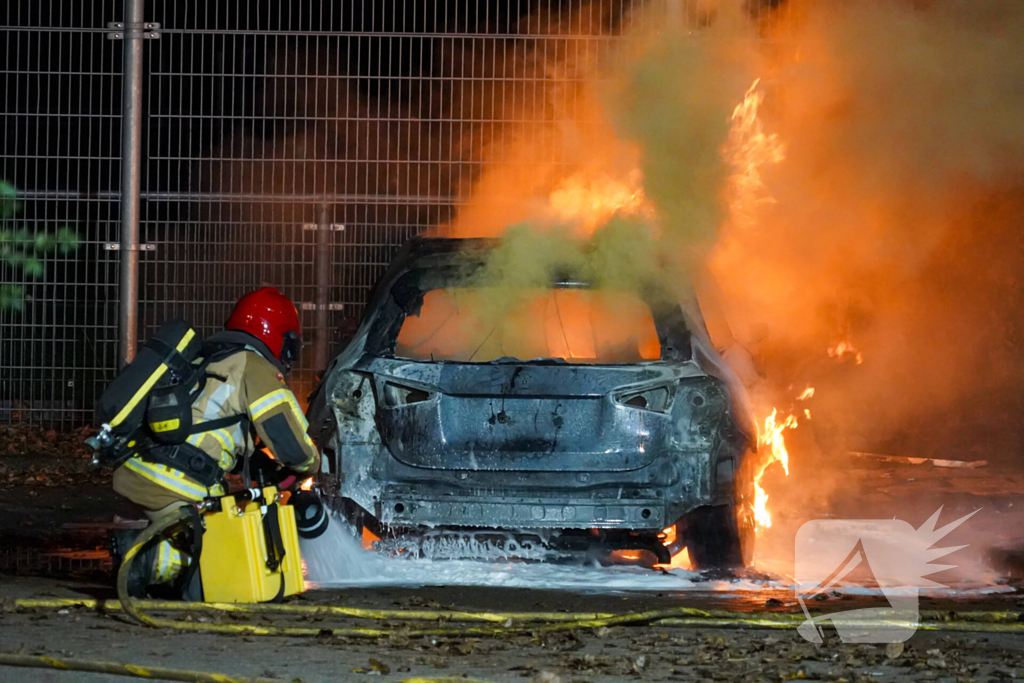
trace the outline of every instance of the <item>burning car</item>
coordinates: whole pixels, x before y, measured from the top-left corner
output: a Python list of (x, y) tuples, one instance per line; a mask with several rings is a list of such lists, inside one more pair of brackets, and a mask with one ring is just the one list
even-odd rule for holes
[(379, 551), (437, 557), (470, 556), (535, 559), (583, 558), (608, 563), (627, 557), (644, 565), (666, 564), (685, 548), (696, 568), (742, 566), (750, 560), (754, 534), (752, 476), (756, 431), (741, 382), (712, 346), (695, 297), (670, 297), (653, 286), (642, 294), (600, 290), (566, 273), (545, 287), (517, 293), (516, 313), (496, 321), (494, 296), (472, 276), (482, 268), (497, 240), (418, 238), (404, 247), (376, 288), (356, 336), (328, 368), (309, 402), (310, 433), (324, 454), (319, 486), (328, 506), (345, 516), (358, 532), (375, 535)]

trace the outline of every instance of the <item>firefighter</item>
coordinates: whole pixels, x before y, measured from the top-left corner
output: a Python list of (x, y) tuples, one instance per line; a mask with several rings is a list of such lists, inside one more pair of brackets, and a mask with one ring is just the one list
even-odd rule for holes
[[(113, 490), (142, 507), (151, 522), (161, 522), (185, 504), (224, 494), (223, 475), (254, 452), (254, 434), (258, 436), (280, 465), (300, 475), (314, 473), (319, 467), (320, 455), (306, 431), (308, 424), (286, 380), (292, 363), (297, 360), (301, 339), (300, 319), (292, 301), (275, 288), (265, 287), (245, 295), (237, 303), (223, 330), (207, 339), (202, 351), (214, 360), (207, 366), (205, 383), (192, 405), (193, 425), (207, 422), (217, 428), (193, 434), (180, 446), (159, 446), (129, 459), (113, 472)], [(133, 563), (130, 591), (140, 596), (150, 584), (173, 584), (190, 563), (197, 560), (165, 540), (141, 553)], [(181, 589), (183, 597), (199, 600), (197, 579)], [(170, 461), (167, 449), (184, 449), (186, 458), (178, 450)], [(185, 468), (174, 467), (183, 461), (191, 464)]]

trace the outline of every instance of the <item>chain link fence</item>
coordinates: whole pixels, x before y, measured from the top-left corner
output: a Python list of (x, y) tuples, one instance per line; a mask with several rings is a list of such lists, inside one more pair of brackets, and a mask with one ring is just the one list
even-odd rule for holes
[[(20, 188), (24, 211), (6, 226), (50, 230), (66, 224), (76, 229), (82, 245), (69, 256), (50, 259), (45, 276), (35, 281), (0, 265), (0, 281), (25, 285), (24, 310), (0, 312), (0, 421), (28, 421), (70, 426), (91, 420), (91, 403), (122, 363), (125, 322), (118, 324), (118, 304), (129, 306), (141, 341), (169, 316), (184, 317), (206, 335), (218, 329), (241, 294), (263, 284), (281, 288), (301, 308), (306, 349), (296, 376), (298, 395), (313, 387), (315, 376), (355, 330), (372, 286), (402, 242), (452, 218), (486, 161), (505, 161), (493, 153), (525, 127), (548, 126), (562, 114), (576, 112), (576, 65), (588, 64), (618, 39), (625, 16), (636, 18), (655, 2), (687, 21), (700, 22), (699, 3), (691, 0), (525, 0), (319, 3), (260, 0), (75, 0), (9, 0), (0, 10), (0, 87), (4, 93), (0, 176)], [(125, 252), (121, 196), (127, 180), (139, 184), (138, 243)], [(122, 144), (124, 113), (132, 103), (141, 108), (141, 160), (136, 166)], [(125, 50), (141, 42), (141, 90), (125, 88)], [(137, 310), (121, 281), (122, 266), (137, 262)], [(132, 7), (141, 9), (142, 25), (124, 24)]]

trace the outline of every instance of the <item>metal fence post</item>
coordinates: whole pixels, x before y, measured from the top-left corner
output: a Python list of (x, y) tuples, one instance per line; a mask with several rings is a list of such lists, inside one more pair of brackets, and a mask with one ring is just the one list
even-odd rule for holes
[(144, 36), (143, 19), (144, 0), (125, 0), (122, 102), (122, 137), (120, 189), (121, 193), (119, 334), (120, 338), (119, 359), (123, 367), (134, 358), (138, 339), (138, 296), (141, 166), (142, 65)]
[(317, 247), (315, 260), (316, 294), (316, 340), (314, 350), (314, 372), (319, 372), (325, 369), (329, 361), (329, 319), (329, 291), (331, 279), (331, 252), (332, 230), (330, 205), (323, 204), (318, 207), (316, 239)]

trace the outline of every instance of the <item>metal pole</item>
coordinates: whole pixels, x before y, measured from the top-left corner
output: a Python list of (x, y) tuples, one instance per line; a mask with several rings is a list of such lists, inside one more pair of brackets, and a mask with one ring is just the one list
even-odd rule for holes
[(330, 205), (322, 203), (319, 207), (317, 222), (317, 246), (315, 266), (316, 280), (316, 332), (314, 354), (314, 372), (324, 371), (329, 362), (329, 340), (330, 336), (329, 325), (329, 291), (331, 279), (331, 240), (332, 231)]
[(122, 106), (121, 174), (120, 295), (119, 317), (120, 347), (119, 359), (122, 365), (129, 363), (135, 355), (138, 339), (139, 228), (140, 219), (142, 94), (143, 24), (143, 0), (125, 0)]

